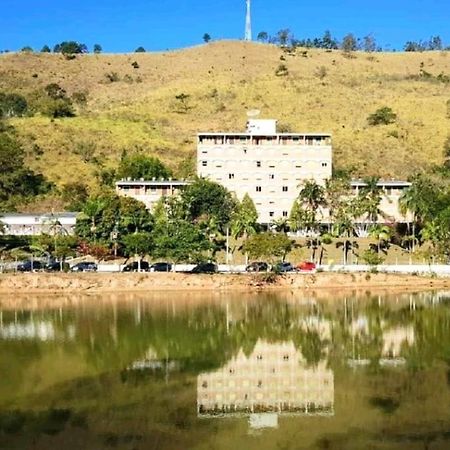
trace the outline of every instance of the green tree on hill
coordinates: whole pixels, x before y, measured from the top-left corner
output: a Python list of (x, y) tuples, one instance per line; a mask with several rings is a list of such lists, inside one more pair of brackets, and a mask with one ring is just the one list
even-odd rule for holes
[(60, 43), (55, 45), (53, 51), (54, 53), (71, 54), (80, 54), (87, 53), (88, 51), (87, 46), (84, 44), (74, 41), (64, 41)]
[(27, 112), (28, 106), (26, 99), (22, 96), (18, 94), (13, 93), (11, 94), (0, 92), (0, 118), (21, 117)]
[(211, 37), (210, 34), (206, 33), (203, 36), (203, 40), (205, 43), (209, 43), (211, 41)]
[(344, 37), (342, 42), (341, 47), (344, 52), (349, 53), (357, 50), (358, 48), (358, 42), (355, 36), (351, 33), (350, 33), (345, 36)]
[(387, 125), (392, 124), (396, 122), (397, 116), (391, 108), (386, 106), (380, 108), (377, 110), (367, 118), (369, 125), (373, 126), (382, 125)]
[(137, 47), (139, 48), (136, 48), (135, 52), (138, 53), (142, 53), (146, 52), (145, 48), (141, 46)]
[(134, 153), (130, 155), (126, 154), (122, 156), (117, 172), (117, 177), (121, 179), (130, 178), (134, 180), (138, 180), (142, 178), (150, 182), (153, 178), (158, 179), (167, 179), (171, 177), (172, 173), (158, 158), (150, 157), (140, 153)]
[(42, 53), (50, 53), (51, 51), (50, 47), (48, 45), (44, 45), (40, 51)]
[(267, 42), (269, 37), (267, 32), (263, 31), (260, 31), (257, 36), (257, 40), (261, 42)]
[(102, 53), (103, 50), (101, 45), (99, 44), (94, 44), (93, 48), (93, 52), (96, 54), (98, 54)]
[(243, 251), (249, 254), (250, 258), (255, 259), (262, 259), (270, 261), (272, 263), (280, 259), (284, 261), (285, 257), (293, 249), (293, 241), (289, 239), (287, 235), (280, 233), (275, 234), (267, 231), (266, 233), (256, 234), (249, 237), (243, 244)]

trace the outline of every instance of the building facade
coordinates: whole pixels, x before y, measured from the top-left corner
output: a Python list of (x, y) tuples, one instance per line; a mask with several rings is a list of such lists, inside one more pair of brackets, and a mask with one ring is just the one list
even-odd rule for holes
[(268, 224), (280, 218), (288, 218), (293, 204), (298, 195), (300, 183), (305, 180), (314, 180), (322, 186), (332, 174), (332, 154), (331, 135), (319, 133), (277, 133), (275, 120), (264, 120), (254, 119), (248, 121), (246, 131), (242, 133), (199, 133), (197, 139), (197, 174), (223, 185), (241, 200), (246, 193), (253, 199), (259, 216), (259, 223)]
[(13, 236), (29, 236), (45, 234), (65, 234), (70, 235), (74, 234), (75, 227), (78, 214), (77, 212), (64, 212), (66, 213), (42, 214), (31, 214), (5, 213), (0, 216), (0, 223), (3, 224), (3, 234)]
[(189, 181), (179, 180), (136, 180), (127, 179), (116, 182), (116, 194), (124, 196), (131, 197), (144, 203), (149, 210), (152, 211), (159, 200), (164, 197), (178, 195), (183, 188), (189, 184)]

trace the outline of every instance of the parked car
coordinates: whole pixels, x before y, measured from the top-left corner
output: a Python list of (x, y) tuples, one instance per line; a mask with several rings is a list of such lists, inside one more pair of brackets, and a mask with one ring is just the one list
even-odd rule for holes
[(279, 262), (273, 266), (272, 270), (277, 273), (285, 273), (295, 271), (295, 269), (293, 265), (291, 263), (287, 262)]
[(138, 272), (139, 270), (142, 272), (147, 272), (150, 270), (150, 266), (148, 262), (144, 260), (140, 261), (140, 268), (138, 261), (134, 261), (131, 263), (126, 265), (122, 270), (122, 272)]
[(53, 261), (45, 266), (45, 271), (53, 272), (62, 271), (68, 271), (70, 268), (69, 264), (67, 262)]
[(71, 267), (70, 271), (75, 272), (95, 272), (99, 269), (98, 268), (97, 264), (93, 262), (80, 262)]
[(316, 270), (316, 264), (313, 262), (308, 261), (304, 261), (300, 263), (299, 263), (296, 268), (300, 271), (303, 272), (311, 272)]
[(212, 263), (200, 263), (191, 270), (191, 273), (216, 273), (218, 272), (218, 268), (216, 264)]
[(172, 264), (165, 262), (159, 262), (151, 265), (149, 270), (151, 271), (149, 272), (171, 272), (172, 270)]
[(267, 263), (263, 262), (253, 262), (247, 266), (246, 269), (247, 272), (267, 272), (269, 267)]
[(18, 264), (17, 269), (20, 272), (30, 272), (42, 270), (44, 267), (42, 263), (40, 261), (36, 260), (36, 261), (29, 260), (22, 263)]

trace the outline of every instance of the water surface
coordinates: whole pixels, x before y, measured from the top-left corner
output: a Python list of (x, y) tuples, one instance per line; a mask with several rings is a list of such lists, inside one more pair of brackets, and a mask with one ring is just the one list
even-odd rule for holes
[(333, 449), (450, 449), (450, 293), (340, 295), (336, 293), (306, 294), (288, 292), (273, 294), (162, 294), (40, 298), (0, 298), (0, 449), (194, 449), (198, 450)]

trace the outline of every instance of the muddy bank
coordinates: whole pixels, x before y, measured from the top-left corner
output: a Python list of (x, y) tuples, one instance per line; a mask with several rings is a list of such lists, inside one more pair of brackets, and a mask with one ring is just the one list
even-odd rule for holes
[(235, 291), (287, 289), (347, 289), (358, 290), (379, 288), (391, 290), (417, 290), (433, 288), (450, 288), (450, 279), (417, 276), (380, 273), (357, 273), (353, 274), (339, 273), (293, 274), (279, 276), (273, 280), (261, 275), (243, 274), (232, 274), (198, 275), (177, 273), (173, 274), (157, 273), (94, 273), (66, 274), (35, 273), (31, 274), (0, 274), (0, 294), (10, 294), (88, 292), (97, 293), (124, 292), (167, 291)]

